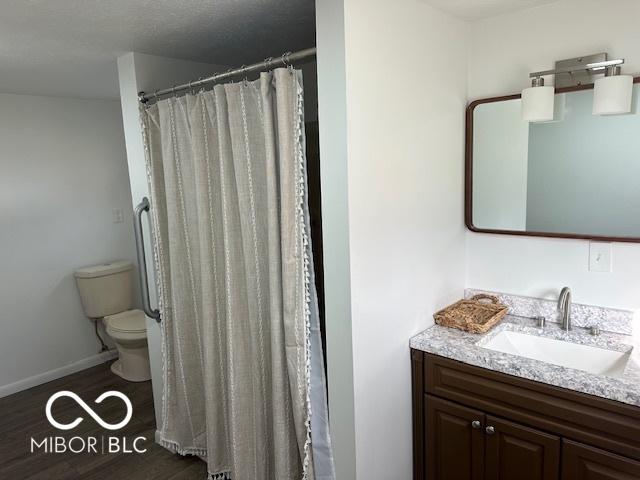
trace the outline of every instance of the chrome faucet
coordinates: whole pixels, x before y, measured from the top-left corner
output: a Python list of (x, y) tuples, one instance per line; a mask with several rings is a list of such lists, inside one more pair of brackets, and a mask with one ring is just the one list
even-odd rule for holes
[(569, 287), (564, 287), (561, 291), (558, 301), (558, 309), (560, 310), (562, 327), (566, 332), (572, 329), (571, 320), (571, 291)]

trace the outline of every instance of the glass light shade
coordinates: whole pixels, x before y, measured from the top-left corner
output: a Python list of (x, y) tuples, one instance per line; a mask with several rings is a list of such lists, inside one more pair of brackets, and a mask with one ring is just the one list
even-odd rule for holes
[(593, 115), (608, 115), (630, 113), (632, 104), (633, 78), (631, 75), (617, 75), (603, 77), (596, 80), (594, 86), (593, 111)]
[(535, 86), (523, 90), (521, 98), (522, 112), (522, 119), (529, 122), (542, 122), (554, 120), (554, 96), (555, 91), (553, 86)]

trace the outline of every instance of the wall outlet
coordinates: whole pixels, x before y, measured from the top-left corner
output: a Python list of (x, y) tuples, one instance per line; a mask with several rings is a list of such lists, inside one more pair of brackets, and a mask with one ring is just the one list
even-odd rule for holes
[(611, 243), (597, 242), (589, 242), (589, 270), (593, 272), (612, 272)]
[(112, 213), (113, 219), (113, 223), (123, 223), (124, 221), (124, 214), (122, 209), (120, 208), (114, 208)]

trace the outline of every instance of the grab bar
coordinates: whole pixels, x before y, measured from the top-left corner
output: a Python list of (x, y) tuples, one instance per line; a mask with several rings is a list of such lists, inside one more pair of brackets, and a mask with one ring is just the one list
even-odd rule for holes
[(155, 319), (158, 323), (162, 320), (158, 309), (152, 309), (150, 305), (150, 301), (147, 272), (142, 225), (142, 212), (149, 212), (150, 206), (148, 198), (144, 197), (140, 203), (135, 209), (134, 222), (134, 229), (139, 270), (139, 276), (142, 300), (144, 313), (149, 317)]

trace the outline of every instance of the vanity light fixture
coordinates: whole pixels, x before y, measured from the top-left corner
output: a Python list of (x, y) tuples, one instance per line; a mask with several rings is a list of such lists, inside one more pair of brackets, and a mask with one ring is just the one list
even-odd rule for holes
[(554, 120), (554, 104), (555, 90), (553, 86), (544, 86), (544, 78), (539, 76), (533, 78), (531, 87), (523, 90), (521, 95), (522, 115), (523, 120), (530, 122), (542, 122)]
[[(555, 79), (555, 87), (561, 87), (578, 86), (594, 82), (593, 115), (607, 115), (627, 113), (631, 111), (633, 84), (633, 77), (629, 75), (621, 75), (621, 65), (625, 63), (623, 59), (608, 60), (606, 52), (564, 60), (557, 61), (554, 69), (529, 73), (532, 80), (532, 87), (522, 90), (522, 114), (523, 120), (531, 122), (553, 121), (554, 111), (554, 87), (544, 87), (544, 77), (553, 75)], [(592, 77), (603, 73), (605, 76), (594, 81)]]
[(633, 77), (630, 75), (621, 75), (621, 67), (618, 65), (606, 67), (605, 76), (596, 80), (594, 84), (593, 115), (609, 115), (629, 113), (631, 111), (633, 87)]

